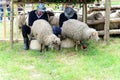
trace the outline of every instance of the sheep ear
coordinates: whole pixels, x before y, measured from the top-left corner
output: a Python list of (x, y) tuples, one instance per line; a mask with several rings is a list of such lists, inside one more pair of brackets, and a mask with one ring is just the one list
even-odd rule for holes
[(92, 33), (93, 36), (98, 34), (95, 32)]

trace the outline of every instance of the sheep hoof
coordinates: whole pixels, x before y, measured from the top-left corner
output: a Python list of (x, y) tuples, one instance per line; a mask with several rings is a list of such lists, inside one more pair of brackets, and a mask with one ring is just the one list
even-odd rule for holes
[(88, 47), (85, 45), (81, 45), (81, 49), (86, 49)]

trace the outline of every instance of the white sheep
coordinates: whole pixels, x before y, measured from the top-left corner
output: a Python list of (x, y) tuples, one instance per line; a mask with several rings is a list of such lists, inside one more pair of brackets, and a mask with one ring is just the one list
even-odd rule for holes
[(53, 26), (54, 25), (55, 26), (59, 26), (59, 19), (60, 13), (56, 13), (54, 16), (50, 16), (49, 19), (49, 23)]
[[(63, 23), (62, 30), (62, 34), (61, 32), (62, 36), (64, 36), (70, 38), (77, 42), (79, 41), (83, 41), (89, 39), (95, 40), (98, 41), (99, 40), (98, 33), (95, 29), (88, 27), (88, 25), (86, 23), (78, 21), (79, 20), (72, 19), (70, 19), (66, 21)], [(76, 44), (76, 48), (77, 50), (77, 46)]]
[(18, 15), (18, 20), (17, 18), (16, 23), (18, 23), (18, 27), (21, 31), (22, 26), (24, 25), (28, 25), (28, 14), (24, 13), (22, 13)]
[[(112, 19), (113, 18), (120, 18), (120, 11), (119, 10), (115, 12), (110, 14), (110, 18)], [(114, 29), (119, 29), (120, 25), (120, 23), (110, 23), (110, 27), (111, 29), (116, 28)]]
[(35, 21), (34, 22), (31, 28), (31, 32), (30, 36), (32, 36), (33, 35), (38, 41), (41, 46), (40, 52), (41, 51), (42, 53), (42, 46), (45, 46), (46, 48), (46, 50), (48, 50), (48, 46), (50, 46), (54, 48), (60, 49), (60, 45), (61, 43), (60, 38), (59, 38), (55, 35), (53, 33), (51, 26), (46, 20), (40, 19)]
[[(96, 24), (89, 27), (93, 27), (97, 30), (104, 30), (104, 25), (106, 24), (103, 23), (99, 23), (101, 24)], [(119, 29), (120, 27), (120, 23), (118, 22), (112, 23), (111, 21), (110, 25), (110, 29)], [(120, 11), (116, 11), (116, 12), (110, 14), (110, 19), (119, 18), (120, 18)], [(104, 19), (105, 21), (104, 17), (102, 18), (102, 17), (101, 15), (101, 19), (103, 19), (104, 22)], [(91, 18), (91, 20), (95, 21), (94, 20), (94, 19)]]
[(104, 19), (104, 17), (102, 13), (100, 12), (94, 12), (92, 13), (87, 15), (87, 20), (95, 20)]

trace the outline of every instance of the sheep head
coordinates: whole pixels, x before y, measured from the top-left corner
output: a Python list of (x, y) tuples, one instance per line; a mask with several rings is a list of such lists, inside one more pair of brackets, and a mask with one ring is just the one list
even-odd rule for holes
[(92, 40), (98, 41), (100, 39), (98, 35), (98, 32), (96, 31), (92, 31), (90, 37), (88, 37)]
[(61, 43), (60, 38), (59, 38), (53, 34), (53, 35), (50, 36), (50, 46), (55, 49), (58, 50), (62, 49), (61, 48)]

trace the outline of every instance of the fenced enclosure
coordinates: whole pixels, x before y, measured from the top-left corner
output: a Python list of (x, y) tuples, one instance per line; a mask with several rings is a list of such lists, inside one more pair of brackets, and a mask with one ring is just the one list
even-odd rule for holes
[[(3, 20), (0, 24), (1, 27), (0, 28), (1, 30), (0, 31), (1, 37), (0, 35), (0, 40), (9, 40), (10, 34), (10, 20), (8, 20), (9, 15), (8, 17), (7, 7), (4, 6), (4, 11), (5, 9), (4, 14), (7, 14), (3, 16)], [(14, 17), (13, 21), (14, 19), (13, 23), (14, 21), (13, 33), (13, 37), (14, 39), (12, 40), (22, 40), (22, 36), (21, 32), (18, 28), (17, 25), (17, 21), (16, 23), (17, 19), (18, 14), (19, 16), (18, 5), (20, 4), (15, 3), (14, 6)], [(19, 3), (23, 5), (24, 10), (22, 10), (26, 13), (34, 9), (36, 9), (36, 7), (38, 3), (34, 3), (34, 4), (29, 3), (25, 4), (26, 3)], [(96, 22), (97, 22), (97, 21), (96, 21), (92, 24), (92, 25), (96, 23), (95, 22)], [(54, 11), (55, 13), (58, 11)], [(49, 5), (48, 3), (47, 7)], [(104, 22), (105, 21), (101, 22), (104, 23)], [(100, 22), (98, 21), (98, 22), (98, 23)], [(89, 24), (89, 22), (87, 23)], [(91, 22), (90, 24), (91, 25)]]

